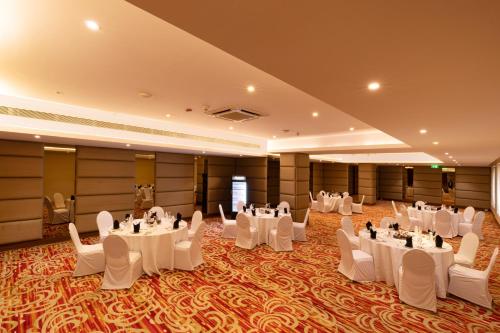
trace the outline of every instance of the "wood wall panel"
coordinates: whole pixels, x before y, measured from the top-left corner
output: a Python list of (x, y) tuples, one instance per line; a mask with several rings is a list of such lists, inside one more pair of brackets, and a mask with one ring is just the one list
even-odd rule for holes
[(280, 155), (280, 201), (287, 201), (290, 205), (291, 213), (294, 221), (302, 221), (309, 206), (309, 194), (310, 166), (309, 157), (307, 154), (295, 153), (286, 153)]
[(322, 190), (324, 190), (325, 186), (324, 177), (324, 163), (317, 162), (313, 162), (312, 164), (311, 162), (312, 174), (312, 195), (314, 199), (316, 199), (316, 195)]
[(379, 187), (378, 191), (381, 199), (390, 200), (403, 200), (403, 167), (397, 166), (388, 166), (384, 165), (382, 166), (378, 166), (378, 173)]
[(442, 200), (442, 169), (434, 169), (427, 166), (419, 166), (414, 168), (414, 179), (413, 183), (414, 193), (414, 201), (423, 201), (427, 203), (434, 204), (441, 204)]
[(349, 164), (337, 163), (325, 163), (323, 168), (324, 180), (324, 190), (328, 192), (344, 192), (348, 191)]
[(455, 204), (458, 206), (468, 206), (470, 205), (476, 208), (485, 209), (490, 208), (491, 204), (491, 169), (488, 167), (457, 167), (455, 172), (456, 179)]
[(194, 211), (194, 165), (195, 161), (193, 155), (168, 153), (156, 153), (156, 178), (155, 205), (163, 207), (172, 214), (181, 213), (183, 217), (191, 217)]
[(268, 158), (267, 182), (267, 201), (274, 207), (279, 204), (280, 194), (280, 171), (279, 160)]
[(208, 163), (208, 169), (207, 212), (209, 214), (218, 214), (219, 210), (218, 205), (221, 204), (225, 213), (229, 214), (231, 211), (231, 179), (235, 171), (235, 159), (228, 157), (215, 157), (211, 156), (207, 157)]
[(252, 157), (250, 158), (239, 158), (235, 160), (235, 174), (245, 176), (247, 180), (248, 192), (248, 202), (253, 203), (258, 206), (264, 206), (267, 202), (267, 171), (268, 167), (267, 165), (268, 161), (267, 157)]
[(0, 140), (0, 244), (4, 244), (37, 239), (42, 239), (43, 189), (43, 144), (39, 142), (26, 142), (18, 141)]
[(132, 213), (134, 209), (135, 160), (135, 152), (131, 150), (78, 146), (76, 154), (76, 225), (79, 232), (97, 231), (96, 217), (99, 212), (105, 210), (110, 212), (115, 218), (122, 219), (126, 213)]
[(358, 169), (358, 194), (361, 199), (362, 194), (366, 197), (364, 203), (371, 204), (376, 204), (376, 188), (377, 166), (374, 164), (359, 164)]

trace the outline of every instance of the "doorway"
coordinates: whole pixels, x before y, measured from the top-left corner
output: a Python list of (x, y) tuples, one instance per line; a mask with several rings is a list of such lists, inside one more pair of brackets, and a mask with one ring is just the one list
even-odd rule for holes
[(155, 190), (155, 153), (149, 152), (137, 152), (135, 155), (135, 191), (134, 212), (134, 216), (142, 216), (143, 213), (154, 206)]

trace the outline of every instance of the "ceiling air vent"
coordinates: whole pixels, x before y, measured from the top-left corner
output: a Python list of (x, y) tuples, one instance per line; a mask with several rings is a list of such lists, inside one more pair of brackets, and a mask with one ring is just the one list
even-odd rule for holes
[(207, 111), (207, 114), (214, 117), (234, 122), (242, 122), (257, 119), (261, 117), (262, 115), (255, 112), (242, 109), (238, 108), (226, 108), (219, 110), (211, 111)]

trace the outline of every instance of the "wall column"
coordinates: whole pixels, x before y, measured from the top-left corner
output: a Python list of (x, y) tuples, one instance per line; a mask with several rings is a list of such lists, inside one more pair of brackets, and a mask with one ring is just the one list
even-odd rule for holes
[(369, 204), (376, 204), (376, 176), (377, 176), (376, 172), (377, 168), (375, 164), (358, 164), (358, 195), (361, 201), (362, 195), (365, 195), (365, 199), (364, 203)]
[(292, 217), (294, 221), (302, 221), (309, 206), (309, 182), (310, 174), (309, 167), (310, 167), (308, 154), (298, 153), (285, 153), (280, 155), (280, 201), (287, 201), (290, 205)]

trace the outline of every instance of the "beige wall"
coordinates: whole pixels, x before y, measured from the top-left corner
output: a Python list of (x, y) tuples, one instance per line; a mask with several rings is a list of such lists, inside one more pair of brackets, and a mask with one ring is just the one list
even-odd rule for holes
[(44, 195), (53, 200), (53, 194), (57, 192), (62, 193), (65, 198), (68, 198), (75, 193), (75, 152), (44, 151)]
[(278, 159), (270, 158), (268, 159), (267, 182), (267, 201), (274, 207), (279, 204), (279, 197), (280, 189), (279, 185), (280, 179), (280, 164)]
[(365, 199), (364, 203), (371, 204), (376, 204), (376, 188), (377, 166), (374, 164), (359, 164), (358, 169), (358, 195), (361, 201), (362, 195), (365, 195)]
[(201, 205), (203, 201), (203, 174), (205, 171), (204, 164), (205, 158), (199, 156), (196, 160), (196, 181), (197, 185), (196, 189), (197, 193), (197, 204)]
[(392, 166), (382, 165), (378, 167), (378, 172), (379, 188), (378, 192), (381, 199), (392, 200), (403, 200), (403, 173), (404, 168), (399, 166)]
[(325, 189), (324, 180), (324, 163), (317, 162), (313, 162), (310, 166), (312, 169), (312, 195), (315, 200), (317, 195), (320, 191)]
[(442, 200), (442, 170), (438, 168), (434, 169), (429, 166), (415, 166), (414, 169), (414, 180), (413, 184), (414, 192), (414, 201), (423, 201), (427, 203), (434, 204), (441, 204)]
[(324, 190), (328, 192), (344, 192), (348, 191), (349, 171), (349, 164), (337, 163), (331, 164), (324, 164)]
[(219, 157), (212, 156), (207, 157), (208, 163), (208, 167), (207, 174), (208, 172), (207, 196), (207, 214), (218, 214), (219, 210), (218, 205), (221, 204), (225, 214), (229, 214), (231, 211), (231, 182), (235, 169), (235, 159), (228, 157)]
[(302, 221), (309, 206), (309, 192), (310, 164), (308, 154), (294, 153), (285, 153), (280, 155), (280, 201), (287, 201), (290, 205), (292, 217), (295, 221)]
[(155, 159), (136, 158), (135, 173), (135, 183), (140, 185), (151, 184), (155, 184)]
[(491, 171), (490, 167), (457, 167), (455, 174), (456, 189), (455, 196), (455, 204), (458, 206), (468, 206), (470, 205), (476, 208), (481, 208), (483, 209), (490, 208), (491, 204)]
[(264, 206), (267, 202), (267, 164), (268, 160), (267, 157), (252, 157), (250, 158), (239, 158), (235, 160), (235, 175), (242, 175), (246, 177), (248, 189), (247, 188), (248, 196), (248, 202), (253, 203), (257, 206)]

